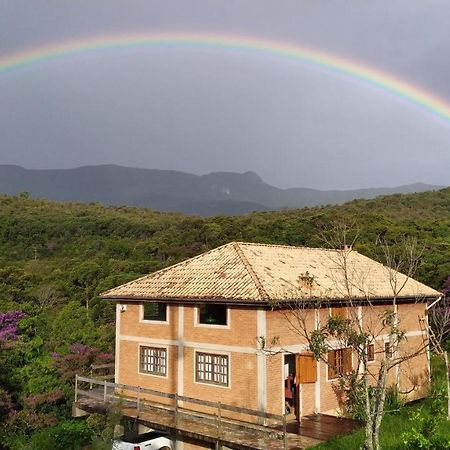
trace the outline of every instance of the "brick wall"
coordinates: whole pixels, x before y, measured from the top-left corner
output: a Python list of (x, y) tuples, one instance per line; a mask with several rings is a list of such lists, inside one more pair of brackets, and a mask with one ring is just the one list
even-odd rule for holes
[[(231, 307), (229, 313), (229, 322), (227, 326), (204, 326), (197, 323), (196, 317), (197, 311), (194, 305), (184, 305), (183, 368), (183, 386), (178, 386), (178, 305), (169, 305), (168, 323), (161, 324), (141, 321), (141, 305), (128, 303), (126, 311), (120, 312), (120, 328), (119, 333), (123, 338), (120, 342), (119, 353), (120, 357), (119, 372), (119, 382), (125, 384), (163, 391), (169, 393), (178, 392), (184, 396), (258, 410), (257, 373), (257, 352), (256, 309), (248, 309)], [(228, 355), (229, 364), (229, 386), (221, 386), (195, 381), (195, 351), (207, 353)], [(139, 345), (167, 348), (168, 354), (167, 377), (139, 373)]]
[[(254, 409), (258, 409), (257, 316), (256, 308), (230, 307), (229, 323), (226, 327), (200, 326), (196, 323), (196, 308), (192, 305), (184, 305), (183, 387), (178, 386), (178, 305), (170, 305), (168, 324), (143, 323), (140, 319), (140, 305), (128, 303), (126, 311), (120, 313), (120, 334), (128, 338), (120, 342), (119, 352), (120, 358), (119, 382), (173, 393), (178, 392), (190, 397)], [(305, 351), (307, 341), (293, 329), (298, 318), (293, 314), (289, 320), (285, 312), (269, 310), (265, 312), (267, 341), (278, 335), (280, 353), (266, 357), (265, 397), (267, 413), (282, 414), (284, 410), (284, 384), (283, 347), (290, 347), (292, 352)], [(338, 409), (339, 402), (333, 387), (337, 382), (328, 380), (328, 367), (323, 361), (318, 366), (319, 376), (318, 384), (309, 383), (302, 386), (302, 412), (307, 415), (316, 411), (316, 405), (320, 403), (320, 412)], [(224, 387), (195, 382), (195, 350), (208, 353), (227, 354), (229, 358), (229, 386)], [(404, 363), (399, 367), (400, 390), (408, 393), (406, 398), (413, 399), (426, 395), (429, 375), (427, 355), (423, 352), (412, 360)], [(425, 314), (425, 304), (410, 304), (398, 306), (400, 327), (411, 334), (402, 345), (402, 352), (410, 352), (423, 344), (422, 336), (416, 336), (420, 331), (419, 317)], [(166, 378), (139, 373), (139, 344), (167, 347), (168, 353), (168, 374)], [(380, 314), (390, 306), (363, 307), (363, 323), (366, 328), (380, 330)], [(381, 339), (375, 342), (376, 360), (371, 366), (374, 374), (383, 355), (384, 341)], [(316, 318), (314, 310), (306, 310), (303, 315), (309, 329), (314, 329)], [(324, 324), (329, 315), (329, 308), (324, 308), (318, 312), (319, 321)], [(389, 382), (395, 385), (397, 371), (393, 370), (389, 375)], [(320, 399), (315, 397), (320, 391)]]

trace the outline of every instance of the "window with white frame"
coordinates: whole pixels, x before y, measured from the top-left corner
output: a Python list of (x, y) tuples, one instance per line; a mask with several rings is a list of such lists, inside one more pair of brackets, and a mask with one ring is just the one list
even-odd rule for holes
[(167, 352), (166, 348), (154, 347), (140, 346), (140, 373), (146, 373), (161, 376), (166, 376), (167, 370)]
[(196, 352), (196, 381), (199, 382), (214, 384), (222, 386), (229, 386), (229, 359), (228, 355), (212, 354), (200, 352)]
[(142, 317), (144, 321), (154, 321), (167, 322), (167, 304), (163, 302), (145, 302), (143, 305), (143, 310)]
[(228, 309), (226, 305), (214, 304), (201, 304), (198, 310), (198, 323), (202, 324), (211, 325), (227, 325), (228, 319)]

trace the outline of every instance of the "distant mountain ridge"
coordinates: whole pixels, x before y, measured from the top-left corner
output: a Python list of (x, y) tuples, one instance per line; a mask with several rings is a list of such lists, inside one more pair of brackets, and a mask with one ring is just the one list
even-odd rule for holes
[(418, 183), (391, 188), (380, 188), (349, 190), (331, 190), (325, 191), (306, 188), (281, 189), (267, 184), (254, 172), (237, 173), (229, 172), (215, 172), (200, 176), (178, 171), (134, 168), (112, 165), (85, 166), (72, 169), (27, 169), (13, 165), (0, 165), (0, 193), (15, 195), (23, 191), (28, 191), (32, 197), (61, 201), (99, 202), (108, 205), (124, 205), (145, 207), (167, 212), (178, 212), (207, 216), (220, 214), (235, 215), (258, 211), (273, 210), (285, 208), (298, 208), (331, 204), (340, 204), (358, 198), (367, 199), (389, 194), (421, 192), (443, 188), (439, 186)]

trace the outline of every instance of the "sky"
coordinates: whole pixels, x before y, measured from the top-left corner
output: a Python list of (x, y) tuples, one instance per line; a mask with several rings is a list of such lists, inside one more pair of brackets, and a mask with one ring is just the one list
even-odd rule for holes
[(446, 0), (203, 0), (0, 0), (0, 164), (16, 164), (28, 168), (69, 168), (85, 165), (116, 164), (134, 167), (179, 170), (202, 175), (213, 171), (256, 172), (267, 182), (279, 187), (306, 187), (322, 189), (345, 189), (402, 185), (417, 182), (447, 185), (450, 162), (450, 120), (438, 116), (373, 85), (316, 65), (255, 52), (231, 52), (219, 47), (139, 47), (89, 52), (1, 73), (1, 61), (25, 51), (108, 36), (168, 33), (216, 34), (238, 40), (242, 38), (312, 49), (385, 73), (430, 93), (450, 106), (450, 2)]

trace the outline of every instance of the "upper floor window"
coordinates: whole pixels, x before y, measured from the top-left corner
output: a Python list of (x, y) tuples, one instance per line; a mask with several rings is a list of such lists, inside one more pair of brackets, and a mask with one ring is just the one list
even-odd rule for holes
[(167, 304), (162, 302), (145, 302), (143, 306), (143, 320), (154, 321), (158, 321), (167, 322)]
[(337, 318), (346, 319), (347, 317), (347, 309), (348, 308), (340, 306), (342, 307), (331, 307), (330, 310), (330, 316), (333, 317)]
[(226, 305), (210, 304), (202, 304), (199, 309), (199, 324), (218, 325), (227, 325), (227, 314), (228, 314)]

